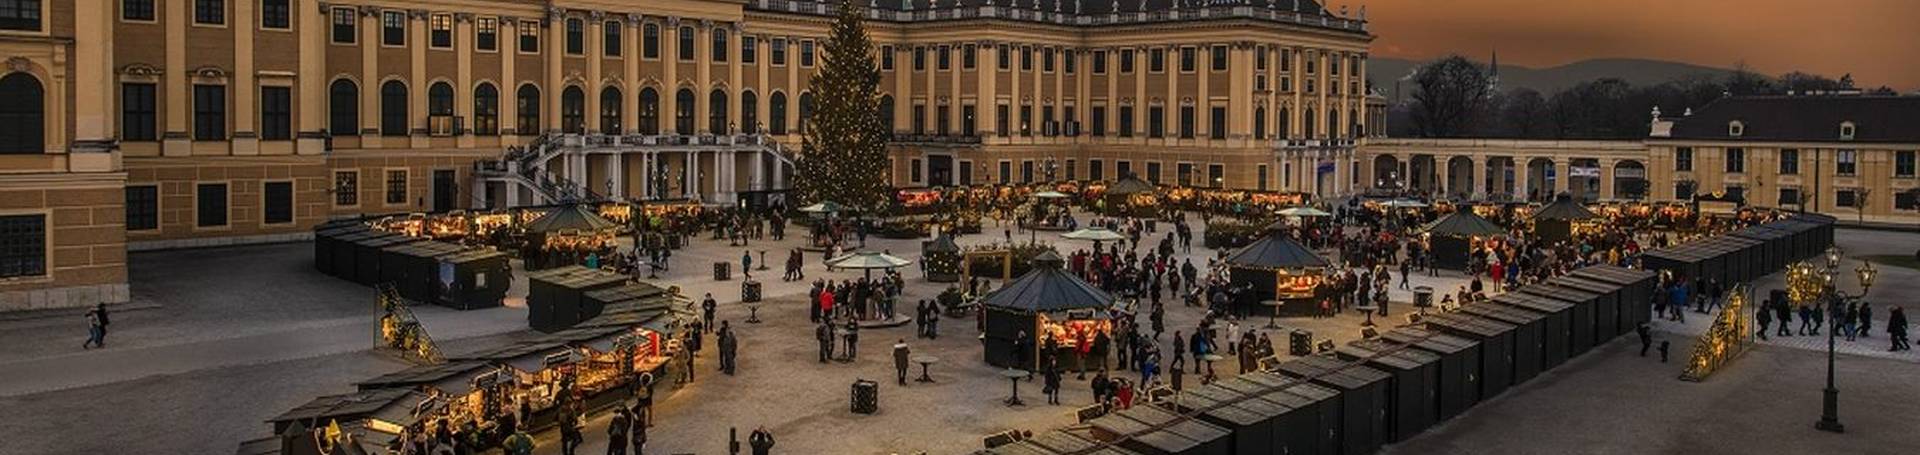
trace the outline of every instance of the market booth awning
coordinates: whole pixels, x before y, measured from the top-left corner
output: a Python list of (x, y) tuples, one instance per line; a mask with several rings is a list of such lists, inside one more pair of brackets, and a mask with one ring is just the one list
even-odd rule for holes
[(1152, 192), (1158, 189), (1152, 184), (1130, 175), (1122, 178), (1105, 189), (1105, 194), (1112, 195), (1128, 195), (1145, 192)]
[(1553, 220), (1578, 221), (1590, 219), (1598, 216), (1569, 197), (1561, 197), (1532, 213), (1535, 220)]
[(525, 228), (530, 232), (539, 233), (554, 233), (571, 230), (590, 232), (617, 229), (620, 225), (599, 215), (595, 209), (584, 205), (567, 205), (550, 210), (539, 218), (527, 224)]
[(1474, 213), (1470, 210), (1458, 210), (1423, 227), (1423, 231), (1436, 235), (1441, 235), (1467, 237), (1483, 237), (1498, 236), (1506, 234), (1506, 229)]
[[(1077, 346), (1079, 342), (1111, 329), (1110, 313), (1113, 297), (1062, 269), (1063, 261), (1059, 255), (1051, 251), (1044, 251), (1035, 257), (1030, 271), (987, 296), (983, 301), (985, 332), (981, 338), (987, 362), (994, 366), (1025, 369), (1033, 369), (1045, 337), (1056, 337), (1058, 347), (1064, 350)], [(1069, 370), (1080, 369), (1079, 358), (1069, 354), (1059, 356), (1062, 368)], [(1028, 345), (1016, 345), (1021, 332), (1026, 333)]]
[(797, 209), (802, 212), (819, 214), (844, 212), (848, 209), (845, 206), (831, 201), (825, 201)]
[(1102, 241), (1117, 241), (1127, 237), (1108, 229), (1096, 227), (1089, 227), (1066, 233), (1060, 235), (1064, 238), (1079, 240)]
[(403, 427), (416, 423), (420, 415), (429, 414), (420, 411), (421, 405), (432, 399), (429, 395), (405, 388), (391, 388), (320, 397), (268, 420), (273, 426), (276, 434), (284, 433), (288, 427), (298, 423), (309, 428), (327, 425), (331, 421), (347, 422), (368, 419), (377, 419)]
[[(1330, 265), (1327, 261), (1286, 234), (1277, 222), (1274, 227), (1270, 227), (1266, 236), (1234, 252), (1227, 259), (1231, 281), (1250, 285), (1247, 292), (1240, 293), (1234, 303), (1244, 308), (1247, 315), (1270, 311), (1278, 315), (1293, 316), (1308, 315), (1317, 311), (1311, 301), (1316, 295), (1324, 269)], [(1264, 305), (1268, 301), (1279, 301), (1283, 304), (1275, 308)]]
[(875, 269), (890, 269), (904, 266), (912, 263), (912, 261), (883, 253), (875, 252), (857, 252), (829, 260), (827, 264), (835, 268), (870, 270)]
[(1310, 207), (1291, 207), (1277, 212), (1277, 214), (1284, 216), (1311, 217), (1322, 217), (1331, 216), (1332, 214), (1316, 208)]

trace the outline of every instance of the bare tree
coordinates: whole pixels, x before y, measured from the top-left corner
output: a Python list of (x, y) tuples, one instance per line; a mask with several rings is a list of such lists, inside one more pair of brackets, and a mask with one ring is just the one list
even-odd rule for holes
[(1501, 121), (1504, 125), (1504, 134), (1520, 138), (1534, 138), (1550, 136), (1552, 132), (1550, 126), (1552, 120), (1546, 99), (1541, 93), (1530, 88), (1519, 88), (1506, 95), (1500, 116)]
[(1420, 135), (1428, 137), (1456, 137), (1470, 133), (1472, 126), (1489, 101), (1491, 89), (1487, 73), (1482, 66), (1457, 55), (1443, 58), (1425, 66), (1415, 79), (1413, 121)]

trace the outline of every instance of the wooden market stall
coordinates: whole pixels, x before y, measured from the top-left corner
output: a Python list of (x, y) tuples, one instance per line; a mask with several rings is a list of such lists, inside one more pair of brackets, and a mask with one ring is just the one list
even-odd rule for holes
[[(1239, 306), (1240, 314), (1256, 314), (1267, 312), (1280, 316), (1310, 316), (1319, 313), (1315, 303), (1321, 295), (1320, 288), (1328, 262), (1287, 235), (1281, 222), (1269, 227), (1265, 237), (1229, 255), (1226, 260), (1232, 282), (1250, 285), (1249, 292), (1240, 293), (1234, 304)], [(1280, 306), (1262, 305), (1267, 301), (1279, 301)]]
[(1111, 216), (1149, 217), (1154, 215), (1160, 205), (1157, 187), (1132, 175), (1127, 175), (1110, 185), (1106, 186), (1101, 196), (1101, 200), (1104, 205), (1104, 213)]
[(535, 330), (551, 333), (566, 329), (598, 315), (601, 309), (584, 296), (589, 292), (620, 286), (629, 280), (626, 276), (603, 270), (571, 265), (528, 273), (529, 293), (527, 297), (529, 326)]
[(1381, 339), (1405, 347), (1430, 353), (1439, 357), (1438, 378), (1436, 392), (1438, 403), (1436, 418), (1443, 421), (1463, 413), (1480, 401), (1480, 346), (1477, 341), (1453, 336), (1419, 327), (1407, 326), (1393, 329), (1381, 334)]
[(1467, 268), (1475, 248), (1489, 248), (1500, 238), (1504, 238), (1507, 234), (1506, 229), (1473, 213), (1469, 210), (1460, 210), (1441, 218), (1425, 226), (1422, 230), (1427, 236), (1427, 241), (1436, 267), (1452, 270), (1463, 270)]
[(1339, 359), (1351, 362), (1360, 362), (1367, 366), (1389, 374), (1388, 390), (1390, 418), (1384, 434), (1386, 442), (1399, 442), (1412, 437), (1437, 423), (1439, 367), (1439, 356), (1414, 349), (1403, 349), (1391, 343), (1377, 339), (1354, 340), (1345, 346), (1338, 347), (1335, 352)]
[[(1031, 270), (990, 294), (983, 301), (985, 331), (981, 339), (987, 362), (993, 366), (1037, 371), (1047, 339), (1052, 336), (1060, 350), (1055, 353), (1062, 369), (1073, 371), (1095, 368), (1091, 362), (1083, 366), (1075, 354), (1082, 344), (1095, 339), (1099, 333), (1109, 333), (1113, 328), (1111, 320), (1112, 296), (1064, 270), (1064, 260), (1050, 250), (1035, 256)], [(1030, 346), (1016, 346), (1016, 340), (1023, 331)]]
[(1597, 218), (1595, 214), (1566, 195), (1561, 195), (1553, 202), (1532, 213), (1534, 232), (1541, 240), (1550, 243), (1571, 240), (1579, 230), (1579, 226)]
[(1305, 380), (1340, 391), (1335, 400), (1338, 404), (1340, 417), (1339, 433), (1341, 453), (1371, 453), (1385, 443), (1392, 411), (1388, 390), (1390, 375), (1372, 368), (1340, 361), (1328, 356), (1316, 355), (1296, 358), (1279, 364), (1276, 371), (1285, 376)]
[(1427, 329), (1477, 341), (1480, 345), (1479, 383), (1481, 387), (1478, 395), (1482, 401), (1495, 397), (1512, 385), (1514, 355), (1512, 335), (1514, 329), (1512, 325), (1484, 319), (1476, 316), (1453, 313), (1428, 313), (1422, 320)]

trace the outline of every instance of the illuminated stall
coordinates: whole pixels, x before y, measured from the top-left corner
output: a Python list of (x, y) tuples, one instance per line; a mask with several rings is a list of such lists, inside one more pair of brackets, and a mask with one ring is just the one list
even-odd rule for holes
[(1130, 175), (1106, 187), (1101, 196), (1105, 208), (1104, 213), (1113, 216), (1127, 216), (1140, 217), (1153, 216), (1160, 203), (1158, 189), (1152, 184)]
[(601, 216), (592, 208), (582, 205), (567, 205), (552, 209), (523, 226), (537, 250), (527, 257), (527, 267), (534, 270), (580, 263), (589, 254), (610, 252), (615, 244), (615, 237), (621, 225)]
[[(1270, 311), (1276, 316), (1308, 316), (1318, 312), (1315, 302), (1320, 294), (1319, 290), (1328, 262), (1287, 235), (1279, 222), (1269, 227), (1266, 237), (1238, 250), (1226, 259), (1232, 282), (1251, 285), (1250, 291), (1240, 293), (1236, 303), (1242, 315)], [(1279, 306), (1264, 305), (1265, 301), (1279, 301)], [(1255, 310), (1265, 306), (1266, 310)]]
[(923, 243), (923, 258), (925, 266), (925, 278), (931, 282), (951, 283), (959, 281), (962, 273), (962, 257), (960, 247), (954, 242), (952, 235), (944, 233), (934, 239)]
[(1474, 248), (1494, 248), (1507, 233), (1504, 228), (1466, 210), (1461, 210), (1448, 215), (1427, 225), (1423, 230), (1433, 255), (1435, 266), (1452, 270), (1463, 270), (1467, 268)]
[(1587, 227), (1589, 221), (1598, 218), (1595, 214), (1567, 196), (1563, 195), (1533, 214), (1534, 233), (1542, 240), (1548, 242), (1568, 241)]
[[(1035, 256), (1031, 270), (986, 297), (984, 303), (985, 332), (981, 338), (987, 362), (992, 366), (1036, 370), (1049, 335), (1057, 342), (1059, 365), (1064, 371), (1098, 367), (1093, 364), (1081, 365), (1075, 353), (1082, 343), (1094, 340), (1099, 333), (1110, 333), (1113, 327), (1110, 319), (1113, 297), (1063, 269), (1064, 260), (1050, 249)], [(1024, 331), (1030, 344), (1023, 363), (1016, 355), (1016, 337)]]

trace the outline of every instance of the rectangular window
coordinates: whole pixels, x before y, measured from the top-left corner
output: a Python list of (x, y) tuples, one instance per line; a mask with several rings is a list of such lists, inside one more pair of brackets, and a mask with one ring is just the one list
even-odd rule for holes
[(42, 214), (0, 216), (0, 278), (29, 277), (47, 275), (47, 244), (46, 215)]
[(475, 20), (475, 28), (476, 32), (475, 41), (475, 49), (483, 51), (496, 51), (498, 38), (498, 24), (497, 19), (489, 18), (479, 18)]
[(969, 104), (962, 107), (962, 112), (961, 135), (965, 137), (971, 137), (976, 136), (976, 106)]
[(914, 47), (911, 53), (912, 70), (917, 72), (926, 70), (926, 59), (925, 48), (921, 47)]
[(261, 10), (262, 27), (272, 29), (290, 29), (290, 0), (263, 0)]
[(1210, 123), (1210, 139), (1221, 140), (1226, 138), (1227, 122), (1227, 108), (1224, 106), (1215, 106), (1211, 108)]
[(959, 178), (958, 185), (969, 186), (973, 184), (973, 172), (972, 161), (960, 161), (957, 167)]
[(972, 44), (967, 44), (962, 47), (962, 68), (968, 70), (972, 70), (976, 68), (977, 60), (977, 52), (976, 45)]
[(1194, 106), (1181, 106), (1179, 110), (1180, 133), (1180, 138), (1187, 139), (1195, 138), (1196, 130), (1195, 126), (1197, 121)]
[(996, 131), (999, 136), (1010, 136), (1013, 134), (1010, 128), (1010, 107), (1006, 104), (999, 104), (996, 108)]
[(757, 62), (757, 53), (758, 41), (756, 37), (752, 36), (741, 36), (741, 63), (753, 64)]
[(1691, 180), (1675, 181), (1675, 199), (1681, 201), (1691, 200), (1695, 195), (1697, 188), (1697, 183)]
[(1092, 74), (1099, 75), (1106, 74), (1106, 51), (1098, 50), (1092, 52), (1091, 70)]
[(660, 35), (659, 28), (657, 24), (648, 23), (643, 25), (643, 43), (642, 41), (643, 58), (650, 59), (658, 59), (660, 55)]
[(1003, 71), (1011, 69), (1010, 59), (1011, 57), (1009, 45), (998, 45), (997, 52), (997, 69)]
[(1091, 181), (1099, 181), (1104, 180), (1104, 162), (1100, 159), (1090, 159), (1089, 161), (1088, 176)]
[(1255, 74), (1255, 85), (1254, 87), (1255, 91), (1264, 91), (1268, 90), (1268, 80), (1266, 74)]
[(1782, 175), (1797, 175), (1799, 168), (1799, 154), (1797, 149), (1782, 149), (1779, 153), (1779, 168), (1778, 173)]
[(1193, 47), (1180, 47), (1180, 71), (1184, 73), (1195, 72), (1196, 68), (1197, 50)]
[(815, 42), (812, 40), (805, 40), (800, 42), (801, 56), (801, 63), (802, 67), (813, 67), (815, 64)]
[(943, 45), (938, 47), (936, 62), (937, 62), (937, 69), (943, 71), (951, 70), (951, 47)]
[(683, 26), (679, 28), (677, 40), (677, 60), (685, 62), (690, 62), (694, 60), (695, 56), (695, 44), (694, 37), (695, 33), (692, 27)]
[(1893, 198), (1894, 202), (1894, 208), (1898, 210), (1912, 211), (1913, 210), (1920, 210), (1920, 190), (1908, 190), (1895, 193)]
[(998, 183), (1010, 183), (1012, 179), (1012, 165), (1010, 161), (1003, 160), (999, 162), (999, 179)]
[(1280, 79), (1280, 91), (1284, 93), (1289, 93), (1293, 92), (1293, 78), (1290, 76), (1282, 76)]
[(1123, 105), (1118, 108), (1118, 116), (1117, 121), (1118, 125), (1117, 132), (1119, 137), (1133, 137), (1135, 132), (1134, 111), (1134, 107), (1129, 105)]
[(382, 16), (382, 44), (389, 46), (402, 46), (406, 44), (406, 13), (399, 11), (383, 11)]
[(1255, 50), (1255, 69), (1258, 71), (1264, 71), (1268, 69), (1269, 59), (1266, 46), (1257, 46)]
[(335, 182), (334, 186), (335, 206), (358, 206), (358, 173), (354, 171), (336, 171), (334, 176)]
[(121, 103), (122, 114), (121, 127), (121, 141), (152, 141), (157, 139), (156, 96), (156, 85), (151, 83), (123, 83)]
[(137, 21), (153, 21), (156, 19), (155, 12), (154, 0), (122, 0), (122, 16), (123, 20)]
[(261, 122), (259, 134), (261, 140), (282, 141), (292, 139), (291, 88), (284, 86), (266, 86), (261, 88), (260, 104)]
[(1862, 205), (1857, 190), (1853, 189), (1840, 189), (1835, 192), (1835, 207), (1858, 208)]
[(1744, 173), (1745, 165), (1745, 154), (1743, 148), (1726, 148), (1724, 171), (1728, 173)]
[(194, 85), (194, 114), (195, 140), (210, 141), (217, 141), (226, 140), (226, 107), (225, 93), (226, 87), (222, 85)]
[(1151, 183), (1155, 184), (1159, 184), (1162, 182), (1161, 177), (1161, 163), (1157, 162), (1146, 162), (1146, 180)]
[(1776, 203), (1776, 207), (1785, 207), (1792, 206), (1797, 207), (1801, 205), (1801, 191), (1797, 188), (1781, 188), (1778, 192), (1778, 198)]
[(1156, 73), (1160, 73), (1165, 71), (1165, 48), (1154, 48), (1149, 51), (1149, 72)]
[(565, 28), (564, 32), (565, 44), (565, 52), (570, 55), (580, 55), (584, 54), (584, 21), (577, 18), (571, 18), (564, 20)]
[(437, 14), (430, 17), (430, 33), (429, 35), (430, 47), (441, 49), (451, 49), (453, 45), (454, 19), (453, 15), (443, 14)]
[(1091, 108), (1090, 115), (1091, 135), (1097, 137), (1102, 137), (1106, 135), (1106, 106), (1095, 106)]
[(154, 185), (125, 186), (125, 215), (126, 231), (141, 231), (158, 229), (158, 186)]
[(1069, 75), (1075, 74), (1077, 69), (1077, 59), (1076, 59), (1073, 51), (1062, 51), (1062, 57), (1064, 68), (1064, 72)]
[(1031, 183), (1035, 181), (1035, 169), (1034, 162), (1030, 160), (1023, 160), (1021, 163), (1021, 183)]
[(603, 23), (603, 38), (602, 45), (604, 57), (620, 57), (623, 53), (623, 23), (619, 21), (607, 21)]
[(911, 118), (911, 127), (914, 135), (926, 135), (926, 106), (921, 104), (912, 105)]
[(1214, 45), (1211, 50), (1210, 62), (1212, 71), (1226, 71), (1228, 67), (1229, 61), (1228, 47), (1224, 45)]
[(1133, 171), (1131, 167), (1132, 162), (1125, 160), (1119, 160), (1116, 165), (1116, 169), (1115, 178), (1125, 178), (1133, 175)]
[(1224, 187), (1224, 166), (1220, 164), (1209, 164), (1207, 168), (1207, 185), (1212, 188), (1220, 188)]
[(940, 136), (947, 136), (951, 131), (951, 110), (949, 106), (938, 106), (935, 111), (937, 120), (935, 133)]
[(921, 160), (917, 158), (909, 159), (909, 166), (910, 182), (918, 184), (922, 182)]
[(1148, 134), (1148, 138), (1163, 138), (1165, 134), (1165, 115), (1163, 106), (1150, 106), (1148, 114)]
[(1677, 147), (1675, 151), (1675, 171), (1686, 172), (1692, 170), (1693, 154), (1693, 149), (1690, 147)]
[(1055, 49), (1051, 48), (1046, 48), (1041, 52), (1043, 72), (1050, 73), (1055, 71)]
[(729, 35), (726, 30), (716, 28), (709, 31), (710, 37), (710, 57), (713, 62), (725, 62), (729, 61), (728, 52), (732, 48), (728, 40)]
[(1078, 136), (1080, 127), (1075, 106), (1064, 106), (1063, 111), (1061, 133), (1070, 136)]
[(1033, 107), (1030, 105), (1022, 105), (1020, 108), (1020, 135), (1025, 136), (1032, 136), (1033, 114)]
[(223, 183), (205, 183), (197, 185), (196, 212), (196, 227), (219, 227), (228, 225), (228, 185)]
[(893, 71), (895, 67), (894, 63), (895, 61), (894, 50), (893, 46), (888, 45), (886, 46), (881, 46), (879, 51), (880, 63), (880, 69), (883, 71)]
[(770, 50), (771, 64), (777, 66), (784, 66), (787, 62), (786, 56), (787, 48), (787, 41), (783, 38), (773, 38), (770, 42)]
[(1193, 186), (1194, 170), (1192, 163), (1176, 163), (1176, 183), (1182, 186)]
[(263, 182), (263, 223), (268, 224), (284, 224), (293, 222), (293, 183), (285, 181)]
[(1269, 178), (1270, 180), (1269, 172), (1270, 173), (1268, 164), (1261, 164), (1257, 166), (1257, 191), (1269, 191), (1270, 189)]
[(1854, 150), (1838, 150), (1836, 153), (1836, 174), (1843, 176), (1851, 176), (1856, 174), (1857, 152)]
[(1054, 106), (1048, 105), (1042, 107), (1041, 118), (1041, 123), (1042, 135), (1050, 137), (1059, 133), (1055, 117), (1055, 110)]
[(518, 51), (524, 53), (536, 53), (540, 52), (540, 26), (538, 22), (530, 21), (522, 21), (517, 26), (519, 40), (518, 47)]
[(1901, 178), (1911, 178), (1916, 176), (1916, 151), (1894, 151), (1894, 176)]
[(1290, 72), (1292, 69), (1292, 51), (1288, 49), (1281, 49), (1279, 54), (1280, 64), (1280, 72)]
[(384, 200), (387, 205), (400, 205), (407, 203), (408, 190), (407, 186), (408, 174), (408, 170), (386, 170), (385, 189), (385, 196)]
[(1131, 49), (1125, 49), (1120, 51), (1120, 73), (1125, 74), (1133, 74), (1135, 66), (1135, 50)]
[(1019, 50), (1021, 63), (1020, 68), (1023, 71), (1029, 71), (1033, 70), (1033, 58), (1034, 60), (1033, 49), (1029, 46), (1024, 46)]
[[(194, 0), (195, 10), (195, 24), (221, 25), (225, 24), (225, 0)], [(0, 12), (0, 17), (6, 17), (10, 16), (17, 17), (26, 11), (24, 7), (31, 2), (37, 30), (38, 6), (39, 1), (31, 0), (14, 0), (7, 3), (13, 3), (14, 8), (0, 8), (1, 11), (11, 9), (19, 12)], [(0, 23), (11, 23), (14, 19), (0, 20)]]

